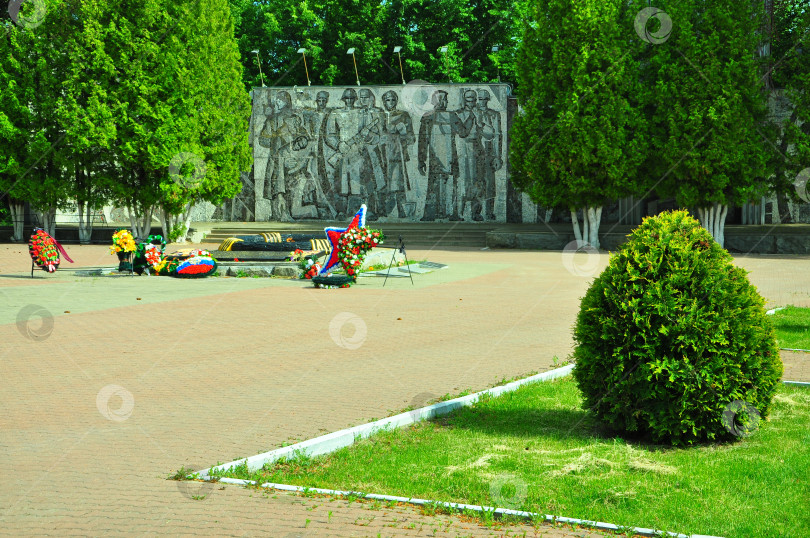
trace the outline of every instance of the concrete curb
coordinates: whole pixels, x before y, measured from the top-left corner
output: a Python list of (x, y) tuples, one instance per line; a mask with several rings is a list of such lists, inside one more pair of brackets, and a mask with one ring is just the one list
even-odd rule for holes
[(424, 420), (447, 414), (456, 409), (474, 404), (483, 395), (497, 396), (514, 390), (525, 384), (550, 380), (568, 375), (573, 370), (574, 364), (570, 365), (469, 395), (438, 403), (366, 424), (338, 431), (292, 445), (273, 450), (244, 459), (237, 460), (198, 471), (199, 476), (204, 479), (210, 478), (210, 471), (226, 471), (237, 466), (247, 465), (249, 471), (259, 470), (265, 463), (272, 463), (284, 457), (290, 457), (300, 451), (311, 457), (327, 454), (353, 444), (360, 439), (366, 438), (378, 431), (390, 428), (400, 428)]

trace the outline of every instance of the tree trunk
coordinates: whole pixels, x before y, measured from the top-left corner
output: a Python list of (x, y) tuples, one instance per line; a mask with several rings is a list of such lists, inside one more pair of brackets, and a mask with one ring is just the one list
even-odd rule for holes
[[(161, 209), (161, 222), (165, 240), (178, 243), (186, 243), (188, 232), (190, 228), (192, 201), (186, 205), (184, 211), (177, 215), (169, 214), (165, 209)], [(182, 224), (181, 234), (172, 240), (170, 238), (175, 229), (178, 224)]]
[(49, 208), (45, 210), (37, 210), (36, 212), (38, 216), (43, 230), (50, 235), (55, 238), (55, 220), (56, 208)]
[(93, 220), (92, 215), (93, 211), (90, 204), (82, 201), (78, 201), (78, 213), (79, 235), (79, 240), (81, 244), (88, 244), (91, 242), (93, 226)]
[(572, 221), (575, 238), (577, 242), (577, 248), (581, 248), (585, 246), (590, 246), (598, 250), (600, 246), (598, 235), (602, 212), (602, 206), (597, 207), (582, 207), (583, 218), (582, 229), (579, 225), (579, 221), (576, 210), (571, 210)]
[(10, 198), (9, 199), (9, 205), (13, 226), (13, 234), (11, 238), (12, 242), (23, 242), (24, 224), (24, 202)]
[(721, 247), (724, 247), (724, 227), (729, 205), (715, 203), (707, 208), (698, 208), (698, 214), (701, 225), (708, 231)]
[(171, 242), (170, 235), (173, 228), (173, 216), (164, 209), (162, 207), (160, 213), (160, 218), (164, 241)]
[(146, 208), (141, 220), (135, 213), (132, 206), (128, 206), (129, 216), (133, 234), (136, 240), (145, 240), (150, 234), (153, 209), (152, 207)]

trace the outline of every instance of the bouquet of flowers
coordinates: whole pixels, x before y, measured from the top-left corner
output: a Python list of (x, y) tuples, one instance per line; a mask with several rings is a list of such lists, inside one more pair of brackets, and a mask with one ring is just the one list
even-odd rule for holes
[(115, 232), (112, 238), (113, 244), (110, 248), (112, 254), (123, 252), (125, 253), (134, 252), (137, 248), (132, 234), (127, 229), (122, 229)]
[(317, 276), (322, 268), (321, 264), (317, 262), (317, 258), (314, 254), (304, 255), (303, 250), (297, 249), (290, 253), (290, 261), (297, 261), (302, 272), (299, 278), (306, 279), (312, 279), (312, 277)]
[(354, 227), (346, 230), (340, 237), (338, 242), (339, 248), (338, 257), (347, 275), (355, 279), (366, 255), (372, 248), (380, 244), (384, 241), (384, 236), (380, 230), (374, 230), (364, 227)]

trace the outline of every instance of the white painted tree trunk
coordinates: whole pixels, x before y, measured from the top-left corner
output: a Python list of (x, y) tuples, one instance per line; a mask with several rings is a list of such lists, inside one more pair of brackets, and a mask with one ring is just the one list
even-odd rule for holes
[(78, 210), (79, 240), (81, 244), (89, 244), (92, 238), (93, 222), (93, 210), (89, 204), (79, 201), (78, 204)]
[(136, 240), (145, 240), (150, 235), (151, 229), (153, 208), (151, 207), (147, 209), (144, 215), (140, 217), (134, 213), (132, 207), (128, 207), (130, 221), (133, 234)]
[(697, 208), (699, 221), (704, 228), (708, 231), (721, 247), (724, 247), (724, 227), (729, 205), (714, 203), (711, 207)]
[(25, 205), (24, 202), (11, 199), (9, 201), (9, 205), (13, 226), (13, 234), (10, 241), (17, 242), (23, 242), (24, 209)]
[(583, 207), (582, 210), (584, 220), (580, 229), (577, 211), (571, 211), (572, 221), (575, 238), (578, 243), (578, 247), (588, 245), (596, 249), (600, 247), (598, 232), (601, 220), (602, 210), (602, 206), (597, 207)]
[(36, 212), (39, 218), (40, 223), (41, 227), (44, 231), (50, 235), (55, 238), (55, 222), (56, 208), (49, 208), (45, 210), (37, 210)]
[(178, 223), (182, 223), (183, 225), (180, 236), (173, 241), (177, 243), (186, 243), (188, 232), (190, 228), (192, 203), (188, 203), (183, 212), (178, 215), (173, 215), (169, 213), (164, 209), (161, 210), (160, 217), (162, 227), (165, 240), (168, 242), (171, 234)]

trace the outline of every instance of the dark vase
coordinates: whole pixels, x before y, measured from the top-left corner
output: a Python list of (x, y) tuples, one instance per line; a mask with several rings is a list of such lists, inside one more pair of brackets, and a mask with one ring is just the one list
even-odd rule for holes
[(132, 253), (128, 252), (118, 251), (116, 254), (119, 261), (118, 272), (132, 272), (132, 266), (131, 259)]

